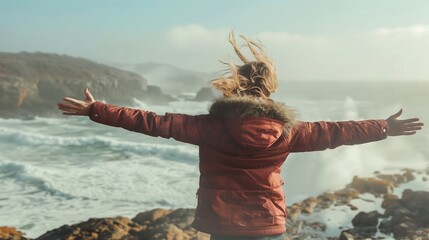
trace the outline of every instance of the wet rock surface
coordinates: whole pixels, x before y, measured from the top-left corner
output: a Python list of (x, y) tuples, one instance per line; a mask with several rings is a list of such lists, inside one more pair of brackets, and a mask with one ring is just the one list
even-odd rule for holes
[(429, 191), (414, 191), (410, 189), (405, 189), (401, 198), (388, 198), (383, 201), (383, 207), (385, 208), (384, 221), (381, 226), (384, 233), (392, 233), (397, 238), (401, 238), (409, 236), (424, 236), (428, 237), (429, 231)]
[[(392, 194), (389, 186), (397, 186), (415, 179), (414, 172), (409, 169), (400, 174), (379, 174), (371, 178), (354, 178), (352, 183), (337, 191), (323, 193), (315, 197), (310, 197), (287, 207), (288, 214), (286, 239), (414, 239), (429, 239), (429, 191), (414, 191), (410, 189), (404, 190), (401, 197)], [(65, 225), (57, 229), (48, 232), (37, 238), (37, 240), (58, 239), (70, 240), (75, 239), (91, 240), (100, 239), (166, 239), (170, 240), (177, 239), (209, 239), (210, 235), (197, 232), (191, 225), (196, 209), (155, 209), (150, 211), (140, 213), (131, 219), (123, 217), (95, 219), (72, 225)], [(338, 209), (349, 212), (357, 211), (349, 221), (349, 227), (340, 227), (338, 236), (331, 236), (326, 233), (330, 219), (323, 220), (311, 217), (316, 216), (322, 211), (332, 211)], [(358, 211), (358, 207), (352, 204), (352, 201), (357, 200), (374, 203), (361, 197), (363, 193), (370, 193), (383, 200), (377, 202), (385, 212), (373, 211)], [(27, 239), (19, 232), (12, 228), (0, 227), (0, 239)]]

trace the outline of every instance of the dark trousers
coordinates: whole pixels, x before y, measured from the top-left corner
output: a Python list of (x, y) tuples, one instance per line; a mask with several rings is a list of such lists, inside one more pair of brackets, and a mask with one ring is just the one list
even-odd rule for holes
[(221, 236), (211, 235), (211, 240), (283, 240), (285, 239), (285, 235), (283, 234), (279, 234), (281, 235), (268, 236), (250, 237), (235, 237)]

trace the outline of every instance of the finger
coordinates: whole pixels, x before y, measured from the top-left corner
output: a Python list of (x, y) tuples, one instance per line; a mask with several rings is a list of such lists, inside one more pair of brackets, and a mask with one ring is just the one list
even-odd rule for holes
[(58, 103), (57, 105), (59, 109), (64, 110), (81, 110), (81, 109), (80, 105), (69, 104), (63, 103)]
[(72, 112), (63, 112), (63, 115), (71, 115), (78, 116), (82, 116), (83, 114)]
[(416, 123), (409, 123), (403, 125), (406, 127), (420, 127), (424, 126), (424, 124), (420, 122)]
[(411, 131), (420, 130), (423, 128), (421, 127), (408, 127), (403, 130), (407, 131)]
[(90, 92), (88, 88), (85, 88), (84, 93), (87, 99), (91, 101), (92, 102), (96, 101), (95, 100), (91, 93)]
[(412, 131), (410, 132), (405, 132), (400, 135), (412, 135), (416, 134), (416, 131)]
[(65, 101), (77, 104), (81, 104), (82, 102), (83, 101), (72, 98), (67, 97), (63, 98), (64, 100)]
[(398, 120), (398, 122), (404, 124), (404, 123), (408, 123), (417, 122), (421, 120), (418, 118), (412, 118), (410, 119)]
[(395, 119), (399, 117), (402, 113), (403, 110), (401, 108), (398, 112), (390, 116), (389, 118), (394, 118)]

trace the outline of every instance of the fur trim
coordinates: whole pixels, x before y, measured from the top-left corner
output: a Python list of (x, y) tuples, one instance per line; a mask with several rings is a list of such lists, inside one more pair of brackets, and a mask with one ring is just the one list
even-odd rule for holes
[(280, 121), (284, 123), (284, 127), (285, 133), (288, 133), (296, 123), (295, 111), (289, 107), (282, 103), (276, 102), (270, 99), (266, 99), (250, 97), (230, 97), (226, 98), (221, 98), (216, 100), (211, 106), (209, 110), (210, 115), (221, 117), (261, 117), (268, 118)]

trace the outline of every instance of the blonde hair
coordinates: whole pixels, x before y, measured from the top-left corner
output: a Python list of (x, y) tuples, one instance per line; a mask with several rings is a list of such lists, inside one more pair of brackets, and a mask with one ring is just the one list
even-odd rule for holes
[(225, 64), (229, 65), (229, 75), (220, 77), (220, 78), (212, 80), (212, 85), (223, 93), (224, 97), (247, 96), (265, 98), (269, 98), (269, 96), (277, 90), (278, 85), (275, 67), (271, 59), (265, 55), (262, 44), (260, 43), (256, 43), (250, 39), (240, 34), (240, 36), (244, 41), (255, 59), (254, 61), (249, 61), (242, 53), (237, 44), (233, 32), (231, 32), (229, 36), (229, 41), (233, 47), (235, 52), (244, 64), (245, 65), (237, 65), (231, 62)]

